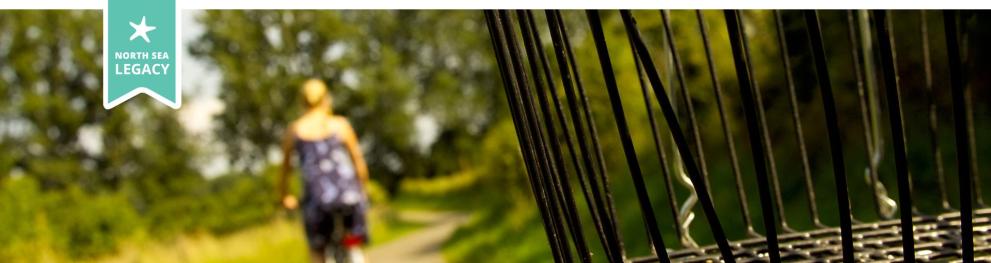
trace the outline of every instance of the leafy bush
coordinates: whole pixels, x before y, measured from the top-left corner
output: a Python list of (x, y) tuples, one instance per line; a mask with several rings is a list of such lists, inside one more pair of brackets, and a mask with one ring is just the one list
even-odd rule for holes
[(207, 206), (204, 212), (202, 226), (212, 232), (222, 234), (227, 233), (263, 222), (272, 218), (276, 211), (275, 187), (270, 177), (233, 174), (213, 179), (209, 184), (210, 194), (203, 201)]
[(46, 207), (46, 212), (54, 234), (60, 248), (74, 258), (85, 258), (99, 255), (114, 251), (120, 241), (133, 234), (142, 227), (140, 218), (123, 194), (104, 194), (88, 195), (75, 188), (70, 188), (70, 190), (54, 195)]
[(76, 188), (71, 188), (58, 192), (43, 192), (36, 181), (29, 177), (20, 177), (4, 181), (0, 188), (0, 211), (4, 216), (0, 218), (0, 224), (5, 225), (6, 231), (0, 231), (0, 259), (35, 261), (39, 256), (32, 250), (45, 249), (57, 251), (74, 258), (87, 258), (114, 251), (120, 241), (136, 233), (143, 226), (140, 218), (124, 195), (115, 193), (107, 194), (87, 194)]
[(13, 178), (6, 180), (0, 181), (0, 216), (0, 225), (4, 226), (4, 231), (0, 231), (0, 259), (11, 259), (27, 253), (25, 246), (32, 241), (40, 239), (45, 235), (38, 223), (45, 223), (42, 215), (41, 196), (37, 182), (28, 178)]
[(151, 193), (136, 191), (134, 187), (125, 187), (120, 190), (91, 193), (72, 186), (54, 191), (43, 190), (38, 181), (30, 176), (21, 176), (0, 181), (0, 217), (0, 224), (5, 227), (0, 233), (0, 262), (30, 262), (43, 261), (47, 257), (78, 259), (92, 258), (114, 252), (122, 242), (135, 239), (143, 233), (160, 240), (183, 233), (205, 231), (217, 234), (225, 234), (270, 221), (276, 213), (276, 202), (272, 176), (255, 176), (239, 174), (230, 174), (202, 182), (198, 185), (189, 184), (181, 194), (173, 193), (154, 199), (148, 197)]

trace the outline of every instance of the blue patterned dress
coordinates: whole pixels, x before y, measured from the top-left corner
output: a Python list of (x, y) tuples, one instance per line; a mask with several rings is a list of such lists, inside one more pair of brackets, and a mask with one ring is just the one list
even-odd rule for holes
[(342, 217), (344, 225), (350, 235), (357, 236), (367, 243), (368, 233), (365, 220), (365, 215), (368, 205), (367, 196), (362, 187), (353, 164), (352, 158), (343, 141), (336, 134), (327, 138), (318, 140), (305, 140), (297, 137), (295, 144), (299, 156), (304, 194), (302, 199), (301, 206), (304, 217), (304, 225), (309, 245), (313, 249), (321, 249), (325, 247), (331, 242), (340, 242), (331, 240), (334, 226), (334, 215)]

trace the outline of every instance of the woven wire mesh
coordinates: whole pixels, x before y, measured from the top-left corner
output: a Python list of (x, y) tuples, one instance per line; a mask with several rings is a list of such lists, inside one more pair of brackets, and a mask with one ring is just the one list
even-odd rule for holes
[[(915, 237), (916, 260), (927, 262), (944, 262), (959, 261), (962, 257), (960, 238), (960, 213), (950, 213), (938, 216), (914, 217), (913, 222)], [(785, 234), (778, 237), (780, 244), (780, 251), (783, 261), (843, 262), (839, 228), (827, 228), (806, 232)], [(856, 260), (870, 262), (903, 262), (899, 223), (896, 219), (881, 222), (860, 224), (853, 226), (854, 246), (858, 251)], [(991, 261), (991, 223), (988, 219), (991, 214), (989, 209), (975, 210), (974, 235), (976, 260), (981, 261)], [(732, 243), (733, 253), (740, 261), (767, 261), (767, 250), (764, 238), (753, 238)], [(719, 260), (718, 249), (714, 246), (707, 246), (696, 249), (683, 249), (670, 254), (671, 260), (678, 262), (713, 262)], [(658, 262), (656, 258), (632, 259), (633, 262)]]

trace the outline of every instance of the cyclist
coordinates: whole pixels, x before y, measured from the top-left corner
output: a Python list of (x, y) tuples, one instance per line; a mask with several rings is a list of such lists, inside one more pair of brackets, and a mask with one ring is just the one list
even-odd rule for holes
[[(364, 187), (368, 180), (368, 170), (358, 144), (357, 136), (346, 118), (332, 114), (332, 100), (323, 81), (312, 79), (303, 84), (301, 89), (307, 111), (289, 125), (282, 144), (284, 156), (278, 187), (283, 206), (288, 209), (301, 208), (311, 260), (315, 263), (324, 263), (326, 259), (326, 252), (331, 249), (336, 261), (346, 258), (356, 261), (363, 261), (364, 257), (360, 251), (360, 245), (367, 243), (368, 235), (365, 219), (365, 214), (368, 204)], [(301, 202), (297, 203), (296, 198), (287, 193), (287, 178), (292, 169), (291, 160), (294, 150), (299, 156), (299, 164), (302, 178), (303, 194)]]

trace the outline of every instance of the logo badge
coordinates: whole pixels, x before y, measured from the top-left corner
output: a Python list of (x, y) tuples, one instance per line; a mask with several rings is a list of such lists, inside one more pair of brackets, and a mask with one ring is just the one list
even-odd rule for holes
[(104, 80), (103, 84), (104, 98), (104, 108), (110, 109), (139, 94), (144, 93), (174, 109), (181, 107), (181, 87), (179, 81), (180, 70), (178, 52), (179, 29), (177, 23), (176, 0), (108, 0), (108, 5), (104, 12)]

